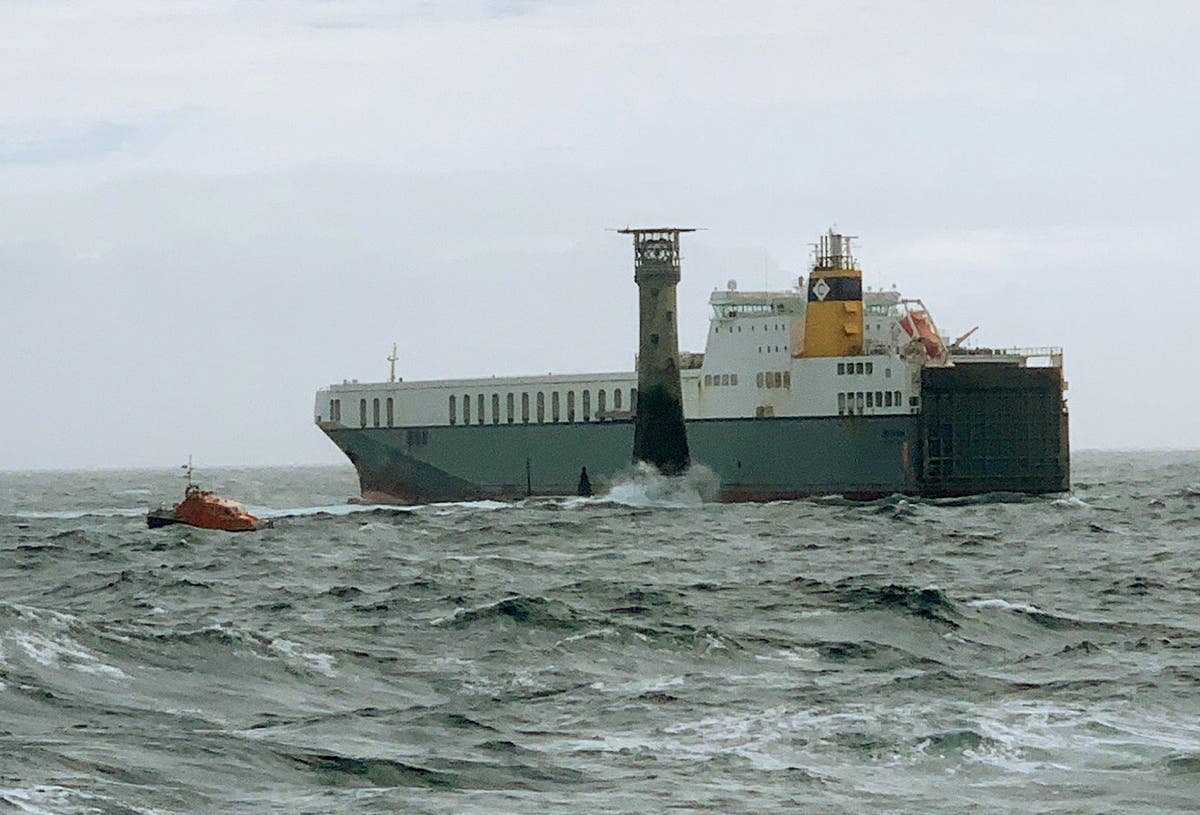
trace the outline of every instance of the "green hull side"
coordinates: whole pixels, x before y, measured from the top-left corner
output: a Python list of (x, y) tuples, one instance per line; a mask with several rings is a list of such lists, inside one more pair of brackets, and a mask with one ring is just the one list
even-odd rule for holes
[[(584, 467), (597, 491), (632, 469), (633, 423), (628, 422), (517, 424), (414, 428), (349, 428), (326, 425), (322, 428), (356, 466), (365, 500), (420, 502), (522, 497), (532, 494), (574, 494)], [(688, 420), (687, 431), (693, 462), (711, 468), (719, 481), (716, 500), (766, 500), (818, 494), (869, 496), (918, 491), (919, 422), (916, 416), (853, 416), (845, 417)]]

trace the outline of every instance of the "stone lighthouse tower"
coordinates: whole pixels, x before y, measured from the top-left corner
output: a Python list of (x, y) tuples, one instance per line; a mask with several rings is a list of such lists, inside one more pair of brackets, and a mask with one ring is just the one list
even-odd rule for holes
[(619, 232), (633, 236), (635, 255), (635, 280), (639, 289), (639, 327), (638, 394), (635, 417), (633, 460), (649, 462), (665, 475), (679, 475), (689, 466), (690, 458), (684, 421), (679, 366), (676, 296), (676, 287), (680, 279), (680, 233), (695, 231), (687, 228), (655, 228), (651, 229), (623, 229)]

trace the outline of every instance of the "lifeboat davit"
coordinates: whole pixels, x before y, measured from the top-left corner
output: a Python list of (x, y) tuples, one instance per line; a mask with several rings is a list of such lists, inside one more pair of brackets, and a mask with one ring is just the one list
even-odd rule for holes
[(264, 526), (272, 526), (269, 521), (265, 522), (248, 512), (237, 502), (202, 489), (191, 481), (191, 464), (186, 467), (188, 480), (184, 500), (171, 509), (160, 507), (147, 513), (147, 524), (151, 529), (173, 524), (182, 524), (200, 528), (235, 532), (240, 531), (251, 531)]

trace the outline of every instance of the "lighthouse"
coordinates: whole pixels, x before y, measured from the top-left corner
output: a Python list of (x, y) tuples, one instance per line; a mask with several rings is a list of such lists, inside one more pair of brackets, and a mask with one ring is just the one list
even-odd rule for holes
[(689, 466), (690, 458), (684, 419), (680, 378), (676, 299), (676, 287), (680, 280), (680, 234), (696, 230), (689, 228), (621, 229), (619, 233), (633, 235), (635, 278), (639, 291), (639, 350), (637, 370), (638, 394), (635, 407), (633, 460), (650, 463), (665, 475), (679, 475)]

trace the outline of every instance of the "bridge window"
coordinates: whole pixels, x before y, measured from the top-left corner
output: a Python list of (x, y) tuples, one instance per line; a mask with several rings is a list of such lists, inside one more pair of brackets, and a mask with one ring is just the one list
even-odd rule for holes
[(586, 389), (582, 391), (582, 417), (585, 422), (590, 421), (591, 415), (590, 390)]
[(521, 397), (522, 417), (522, 422), (527, 424), (530, 420), (530, 413), (529, 396), (528, 392), (524, 392)]
[(614, 389), (613, 396), (613, 404), (614, 410), (620, 410), (622, 407), (622, 392), (620, 388), (616, 388), (618, 389)]
[(774, 380), (776, 388), (783, 388), (783, 377), (782, 372), (774, 372)]
[(394, 400), (391, 396), (386, 399), (386, 422), (388, 427), (394, 427)]
[(764, 373), (759, 371), (756, 375), (756, 385), (759, 389), (764, 387)]
[(560, 396), (559, 392), (555, 391), (551, 393), (551, 418), (552, 422), (560, 422)]
[[(498, 424), (500, 420), (500, 399), (499, 394), (492, 394), (492, 424)], [(510, 401), (509, 420), (511, 423), (511, 403)]]
[(569, 423), (575, 421), (575, 391), (567, 391), (567, 420)]
[(545, 396), (543, 392), (538, 392), (536, 396), (536, 415), (538, 423), (544, 423), (545, 419)]
[(455, 395), (450, 395), (448, 399), (448, 406), (449, 424), (454, 426), (457, 422), (456, 399)]
[(484, 424), (485, 420), (485, 396), (482, 394), (478, 394), (477, 399), (477, 418), (476, 420), (478, 424)]

